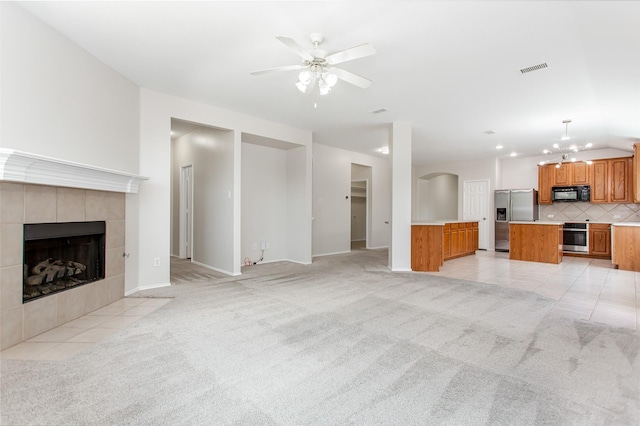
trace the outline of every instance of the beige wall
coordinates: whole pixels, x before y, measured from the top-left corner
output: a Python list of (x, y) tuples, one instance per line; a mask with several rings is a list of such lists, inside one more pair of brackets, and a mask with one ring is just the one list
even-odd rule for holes
[[(124, 294), (125, 248), (125, 194), (121, 193), (14, 183), (0, 182), (0, 349), (2, 350), (91, 312), (122, 298)], [(22, 298), (23, 274), (23, 223), (45, 223), (101, 220), (106, 221), (106, 240), (105, 279), (28, 302), (23, 305)]]

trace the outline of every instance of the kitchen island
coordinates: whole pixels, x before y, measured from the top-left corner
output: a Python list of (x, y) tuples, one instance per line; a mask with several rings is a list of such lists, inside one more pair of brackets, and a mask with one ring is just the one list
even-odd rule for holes
[(612, 224), (612, 262), (618, 269), (634, 271), (640, 272), (640, 222), (621, 222)]
[(562, 261), (563, 249), (563, 222), (544, 222), (535, 221), (531, 222), (509, 222), (509, 236), (510, 240), (509, 255), (509, 259), (514, 260), (518, 260), (557, 264)]
[(411, 240), (411, 267), (413, 271), (424, 271), (437, 272), (446, 260), (474, 254), (478, 247), (478, 222), (441, 221), (443, 222), (412, 223)]

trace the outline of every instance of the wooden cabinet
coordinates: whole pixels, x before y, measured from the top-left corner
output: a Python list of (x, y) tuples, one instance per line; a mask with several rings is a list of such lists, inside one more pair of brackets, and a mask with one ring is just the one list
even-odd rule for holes
[(538, 204), (552, 204), (552, 189), (554, 177), (555, 169), (555, 165), (553, 164), (544, 165), (538, 166)]
[[(640, 157), (636, 155), (633, 157), (629, 157), (595, 160), (589, 166), (586, 162), (562, 163), (559, 168), (554, 164), (546, 164), (538, 167), (538, 204), (552, 204), (552, 187), (559, 186), (590, 185), (591, 189), (591, 203), (625, 203), (640, 202), (640, 178), (638, 171), (640, 171)], [(634, 146), (634, 151), (640, 153), (640, 143)]]
[(633, 203), (640, 203), (640, 143), (634, 143), (634, 152), (632, 168), (631, 175), (632, 173), (632, 181)]
[(451, 257), (451, 235), (450, 224), (448, 223), (443, 226), (443, 260)]
[(548, 223), (532, 224), (511, 222), (509, 225), (510, 231), (510, 242), (509, 259), (559, 264), (562, 260), (563, 252), (562, 253), (563, 230), (561, 224), (555, 224)]
[(572, 185), (589, 185), (589, 165), (584, 162), (576, 162), (571, 164), (571, 169), (570, 169)]
[(447, 224), (419, 225), (412, 225), (411, 232), (411, 268), (415, 271), (438, 271), (445, 261), (452, 258), (474, 254), (478, 247), (478, 222), (456, 222)]
[(591, 203), (628, 203), (632, 202), (632, 180), (631, 172), (633, 165), (633, 157), (625, 157), (612, 159), (594, 160), (591, 166), (591, 175), (590, 179), (591, 193)]
[(572, 163), (565, 162), (565, 163), (560, 164), (560, 167), (553, 166), (554, 172), (553, 186), (568, 186), (572, 185), (571, 177), (572, 175)]
[(620, 224), (613, 225), (612, 238), (613, 245), (612, 252), (612, 264), (617, 265), (618, 269), (640, 272), (640, 226), (628, 226)]
[(591, 175), (590, 179), (591, 201), (593, 203), (607, 203), (609, 190), (608, 183), (608, 160), (594, 160), (591, 165)]
[(611, 258), (611, 224), (597, 224), (593, 223), (589, 225), (589, 234), (588, 238), (589, 244), (589, 254), (593, 256), (608, 258)]
[(627, 158), (618, 158), (609, 160), (609, 202), (614, 203), (632, 203), (631, 181), (632, 157)]

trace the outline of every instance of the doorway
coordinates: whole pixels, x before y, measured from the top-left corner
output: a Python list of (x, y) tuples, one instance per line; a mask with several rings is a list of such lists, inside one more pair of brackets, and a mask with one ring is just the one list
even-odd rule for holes
[(479, 230), (478, 235), (478, 248), (484, 250), (488, 249), (489, 221), (487, 220), (489, 209), (489, 180), (472, 180), (463, 182), (463, 221), (477, 221)]
[(351, 184), (350, 197), (351, 201), (350, 208), (350, 246), (351, 250), (368, 248), (371, 240), (371, 230), (372, 204), (371, 195), (372, 167), (354, 163), (351, 163)]
[(193, 165), (181, 166), (180, 181), (180, 203), (179, 236), (180, 242), (179, 257), (185, 259), (191, 259), (192, 255), (193, 215)]
[(367, 248), (367, 180), (356, 180), (351, 182), (351, 250)]

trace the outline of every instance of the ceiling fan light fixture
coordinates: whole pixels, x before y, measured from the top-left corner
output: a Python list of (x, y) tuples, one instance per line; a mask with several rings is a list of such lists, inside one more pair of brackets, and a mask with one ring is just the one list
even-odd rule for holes
[(299, 82), (305, 85), (308, 85), (310, 82), (312, 77), (312, 73), (310, 71), (306, 70), (305, 70), (299, 73)]
[(328, 94), (331, 90), (331, 86), (330, 88), (325, 81), (321, 79), (318, 83), (319, 94), (323, 96)]
[(336, 75), (332, 73), (328, 72), (327, 72), (323, 74), (323, 79), (327, 86), (331, 88), (336, 84), (338, 79)]
[(305, 93), (307, 89), (308, 85), (309, 84), (305, 84), (299, 81), (294, 85), (303, 93)]

